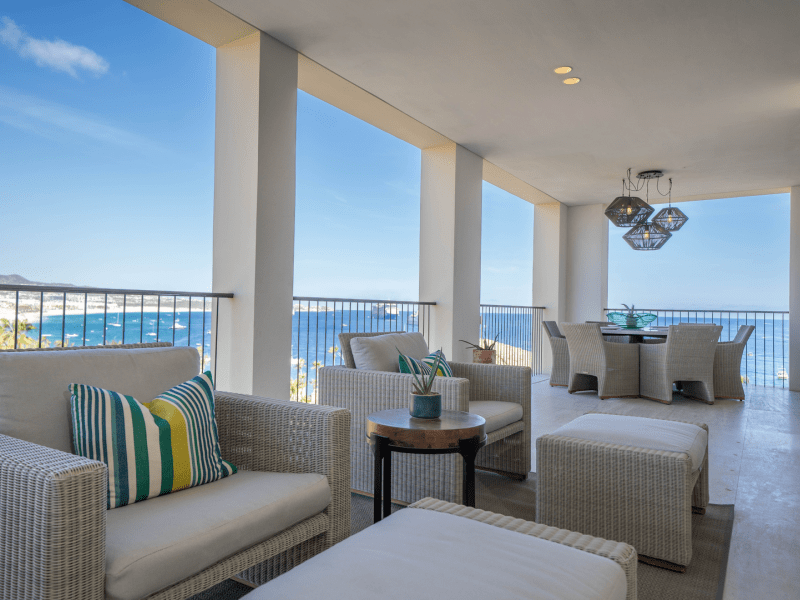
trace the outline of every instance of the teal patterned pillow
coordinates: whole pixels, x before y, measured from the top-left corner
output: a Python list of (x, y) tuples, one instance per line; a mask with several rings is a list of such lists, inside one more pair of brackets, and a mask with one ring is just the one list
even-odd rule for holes
[(449, 377), (453, 377), (451, 370), (442, 351), (439, 350), (420, 360), (404, 355), (400, 353), (398, 359), (400, 372), (408, 374), (414, 373), (420, 375), (429, 375), (436, 361), (437, 355), (441, 354), (441, 359), (437, 373), (438, 376)]

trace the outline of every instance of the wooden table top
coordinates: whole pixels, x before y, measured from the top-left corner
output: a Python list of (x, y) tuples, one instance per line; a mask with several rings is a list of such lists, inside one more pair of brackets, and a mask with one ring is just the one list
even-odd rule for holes
[(460, 440), (476, 437), (482, 440), (485, 436), (485, 418), (468, 412), (443, 410), (440, 419), (422, 419), (412, 417), (407, 408), (398, 409), (379, 411), (368, 416), (367, 421), (367, 437), (370, 437), (373, 433), (388, 438), (393, 446), (421, 449), (441, 449), (458, 448)]

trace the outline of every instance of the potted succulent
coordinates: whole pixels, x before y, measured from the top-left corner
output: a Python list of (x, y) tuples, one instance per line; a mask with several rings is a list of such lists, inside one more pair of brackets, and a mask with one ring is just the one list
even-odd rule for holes
[(442, 358), (442, 353), (439, 352), (433, 365), (430, 374), (424, 374), (418, 375), (412, 372), (414, 378), (414, 382), (412, 388), (409, 411), (412, 417), (427, 419), (435, 419), (440, 417), (442, 408), (440, 393), (432, 391), (432, 386), (437, 374)]
[(484, 340), (483, 345), (471, 343), (465, 340), (459, 340), (473, 349), (473, 363), (488, 364), (496, 364), (496, 354), (495, 345), (500, 334), (498, 333), (490, 344), (488, 340)]

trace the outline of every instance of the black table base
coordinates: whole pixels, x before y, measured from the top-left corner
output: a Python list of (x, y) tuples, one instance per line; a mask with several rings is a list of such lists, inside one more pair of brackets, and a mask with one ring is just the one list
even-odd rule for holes
[(391, 456), (392, 452), (415, 454), (459, 454), (464, 458), (463, 481), (463, 496), (462, 503), (467, 506), (475, 507), (475, 461), (477, 453), (486, 443), (486, 436), (481, 439), (474, 437), (460, 440), (458, 448), (428, 449), (423, 449), (403, 447), (392, 445), (387, 437), (373, 434), (369, 440), (375, 459), (374, 474), (374, 522), (379, 522), (383, 517), (391, 515)]

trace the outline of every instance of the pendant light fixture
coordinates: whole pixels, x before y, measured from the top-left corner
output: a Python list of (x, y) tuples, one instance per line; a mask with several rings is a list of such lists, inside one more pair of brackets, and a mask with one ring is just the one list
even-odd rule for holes
[(622, 238), (635, 250), (640, 250), (644, 251), (651, 250), (658, 250), (668, 241), (672, 234), (654, 222), (645, 222), (635, 227), (625, 234)]
[[(618, 227), (633, 227), (645, 222), (654, 211), (650, 205), (639, 197), (632, 196), (632, 191), (638, 191), (642, 188), (640, 184), (633, 188), (630, 177), (631, 171), (629, 167), (626, 179), (623, 179), (623, 188), (622, 195), (616, 198), (607, 208), (603, 213)], [(626, 180), (627, 179), (627, 195), (626, 192)]]
[(669, 182), (669, 206), (660, 210), (652, 220), (668, 232), (677, 231), (688, 221), (688, 217), (679, 209), (671, 206), (671, 196), (672, 180), (670, 177)]

